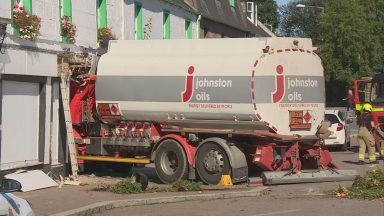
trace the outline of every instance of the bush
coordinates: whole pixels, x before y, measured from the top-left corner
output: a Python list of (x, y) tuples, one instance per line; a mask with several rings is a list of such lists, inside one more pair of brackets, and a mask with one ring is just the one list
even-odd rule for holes
[(335, 191), (336, 197), (341, 197), (361, 199), (367, 199), (371, 200), (376, 199), (380, 199), (384, 198), (384, 171), (378, 168), (376, 168), (370, 171), (367, 171), (364, 177), (360, 177), (355, 180), (351, 187), (345, 188), (339, 187), (339, 189)]
[(122, 194), (134, 194), (143, 192), (141, 184), (136, 182), (131, 178), (127, 179), (126, 179), (120, 182), (115, 185), (111, 186), (109, 186), (106, 190), (113, 193)]

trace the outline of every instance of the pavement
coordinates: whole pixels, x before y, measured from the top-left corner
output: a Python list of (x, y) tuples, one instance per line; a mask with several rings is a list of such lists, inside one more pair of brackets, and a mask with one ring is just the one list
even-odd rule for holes
[(67, 215), (90, 215), (108, 210), (114, 208), (143, 205), (166, 203), (171, 203), (187, 201), (208, 200), (259, 196), (266, 187), (262, 186), (255, 186), (249, 187), (245, 185), (239, 185), (231, 187), (226, 187), (212, 186), (207, 190), (196, 192), (167, 192), (155, 193), (157, 192), (148, 193), (121, 195), (103, 191), (98, 191), (97, 188), (106, 184), (112, 184), (120, 180), (115, 178), (88, 176), (81, 176), (79, 181), (83, 183), (83, 186), (65, 185), (61, 188), (57, 187), (22, 193), (20, 192), (14, 193), (15, 195), (28, 200), (31, 204), (36, 215), (58, 215), (62, 216)]

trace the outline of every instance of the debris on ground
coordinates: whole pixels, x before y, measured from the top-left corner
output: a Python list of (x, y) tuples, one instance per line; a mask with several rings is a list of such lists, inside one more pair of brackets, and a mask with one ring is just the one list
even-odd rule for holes
[(32, 170), (28, 171), (24, 170), (20, 170), (13, 173), (6, 175), (5, 176), (6, 179), (10, 179), (17, 180), (21, 185), (22, 186), (21, 191), (24, 192), (36, 190), (46, 188), (57, 186), (58, 186), (58, 184), (46, 174), (43, 171), (39, 170)]
[(371, 170), (366, 172), (365, 176), (356, 178), (353, 183), (351, 187), (341, 187), (339, 184), (339, 188), (332, 193), (337, 197), (342, 198), (367, 199), (371, 200), (380, 199), (384, 199), (384, 171), (377, 167)]

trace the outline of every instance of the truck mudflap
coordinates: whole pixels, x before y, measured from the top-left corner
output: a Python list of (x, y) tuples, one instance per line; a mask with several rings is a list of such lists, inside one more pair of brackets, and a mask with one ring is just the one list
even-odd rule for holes
[(300, 172), (295, 173), (291, 173), (286, 171), (278, 171), (280, 172), (272, 171), (267, 171), (262, 173), (261, 176), (264, 185), (292, 184), (297, 183), (327, 182), (344, 181), (354, 180), (359, 174), (354, 170), (338, 170), (330, 169), (328, 170), (303, 170)]

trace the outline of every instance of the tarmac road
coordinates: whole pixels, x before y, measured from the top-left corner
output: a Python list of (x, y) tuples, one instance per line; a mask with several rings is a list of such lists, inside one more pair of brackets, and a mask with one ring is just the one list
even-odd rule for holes
[(310, 196), (291, 199), (272, 197), (261, 197), (242, 198), (208, 201), (199, 201), (178, 203), (154, 205), (140, 206), (125, 208), (111, 210), (98, 215), (111, 215), (150, 216), (154, 215), (159, 216), (170, 216), (174, 215), (193, 216), (295, 216), (299, 215), (304, 216), (308, 215), (313, 216), (322, 216), (326, 215), (333, 216), (359, 216), (363, 215), (376, 216), (384, 216), (384, 203), (377, 201), (366, 201), (343, 199), (314, 197)]

